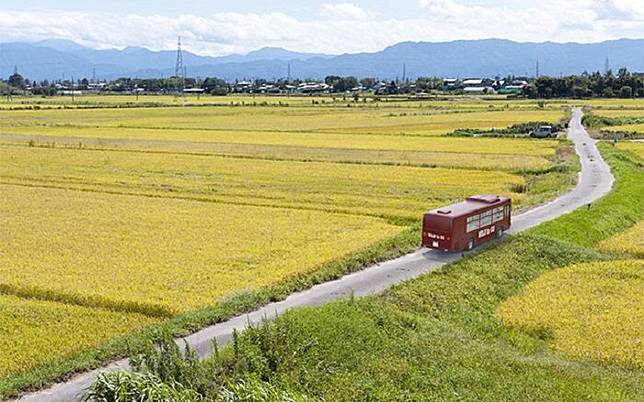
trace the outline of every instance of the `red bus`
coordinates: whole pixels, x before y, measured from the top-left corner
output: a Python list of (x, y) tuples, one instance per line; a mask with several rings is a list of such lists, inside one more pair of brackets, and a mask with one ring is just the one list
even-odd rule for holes
[(479, 244), (495, 237), (501, 237), (504, 231), (509, 229), (511, 222), (511, 199), (503, 196), (489, 195), (476, 195), (468, 198), (462, 202), (429, 211), (424, 216), (423, 222), (422, 245), (429, 248), (447, 251), (453, 251), (470, 250)]

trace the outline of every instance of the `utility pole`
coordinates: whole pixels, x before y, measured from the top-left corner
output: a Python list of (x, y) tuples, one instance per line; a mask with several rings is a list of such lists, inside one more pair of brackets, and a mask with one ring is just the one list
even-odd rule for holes
[(605, 74), (608, 74), (609, 68), (609, 59), (607, 56), (605, 59), (605, 63), (604, 70)]
[(403, 63), (402, 78), (402, 82), (405, 83), (406, 81), (406, 64)]
[(74, 90), (74, 78), (72, 74), (71, 79), (71, 89), (72, 105), (74, 102), (74, 95), (75, 97)]

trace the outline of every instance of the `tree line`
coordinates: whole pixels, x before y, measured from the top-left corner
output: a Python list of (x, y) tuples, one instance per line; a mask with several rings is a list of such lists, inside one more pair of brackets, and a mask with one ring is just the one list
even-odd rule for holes
[[(125, 77), (110, 81), (103, 81), (99, 87), (86, 78), (75, 80), (50, 81), (44, 80), (40, 82), (32, 81), (15, 72), (6, 81), (0, 80), (0, 92), (7, 94), (28, 90), (31, 94), (49, 96), (55, 95), (59, 90), (98, 90), (106, 92), (131, 92), (135, 90), (158, 93), (178, 92), (184, 88), (201, 88), (206, 93), (214, 95), (224, 95), (235, 92), (248, 91), (254, 92), (267, 84), (280, 91), (290, 91), (299, 84), (305, 82), (324, 82), (328, 87), (328, 92), (339, 93), (350, 91), (371, 91), (377, 94), (393, 95), (398, 94), (441, 93), (448, 91), (442, 79), (437, 77), (420, 77), (414, 80), (397, 81), (382, 81), (372, 77), (358, 78), (354, 76), (344, 76), (331, 75), (322, 80), (277, 80), (255, 79), (241, 91), (238, 82), (228, 82), (218, 77), (210, 77), (203, 79), (174, 77), (141, 79)], [(610, 70), (603, 74), (597, 72), (561, 77), (542, 76), (535, 79), (526, 79), (528, 83), (519, 95), (529, 98), (606, 98), (619, 97), (623, 98), (644, 97), (644, 73), (631, 73), (625, 68), (621, 68), (616, 75)], [(497, 78), (489, 81), (500, 82), (504, 79)], [(506, 77), (505, 81), (510, 82), (510, 77)]]
[(644, 73), (631, 73), (625, 68), (620, 68), (616, 76), (610, 69), (604, 74), (597, 72), (574, 75), (557, 78), (545, 76), (539, 77), (531, 82), (524, 88), (523, 93), (527, 98), (609, 98), (618, 97), (623, 98), (644, 97)]

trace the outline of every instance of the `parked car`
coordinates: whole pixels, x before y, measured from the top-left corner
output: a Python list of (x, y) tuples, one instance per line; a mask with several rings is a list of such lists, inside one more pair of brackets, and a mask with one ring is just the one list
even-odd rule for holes
[(552, 126), (540, 126), (539, 128), (535, 130), (530, 133), (530, 137), (535, 138), (550, 138), (554, 136), (553, 133)]

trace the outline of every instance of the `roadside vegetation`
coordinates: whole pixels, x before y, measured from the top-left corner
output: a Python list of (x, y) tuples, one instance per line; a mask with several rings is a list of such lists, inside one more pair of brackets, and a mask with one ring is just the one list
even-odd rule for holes
[(585, 114), (583, 118), (583, 124), (590, 129), (598, 136), (609, 139), (615, 138), (627, 140), (630, 139), (639, 139), (644, 138), (644, 110), (640, 109), (630, 110), (612, 110), (603, 110), (593, 111)]
[[(623, 256), (604, 254), (596, 248), (603, 241), (632, 227), (644, 218), (641, 186), (644, 176), (642, 160), (604, 143), (601, 149), (617, 180), (612, 192), (588, 208), (578, 210), (482, 250), (435, 273), (425, 275), (396, 286), (381, 295), (335, 302), (322, 306), (293, 310), (273, 321), (235, 335), (232, 344), (202, 363), (182, 357), (169, 338), (161, 343), (163, 354), (151, 345), (147, 352), (133, 360), (143, 376), (139, 383), (158, 379), (177, 389), (184, 387), (198, 391), (199, 397), (217, 400), (237, 386), (241, 389), (232, 400), (244, 400), (243, 384), (252, 383), (262, 388), (294, 394), (294, 400), (373, 401), (447, 399), (480, 400), (639, 400), (644, 392), (641, 349), (637, 343), (641, 336), (641, 307), (642, 260), (623, 260)], [(118, 384), (104, 377), (92, 387), (97, 397), (110, 392), (99, 394), (101, 383)], [(605, 339), (607, 334), (622, 339)]]
[(524, 137), (528, 136), (534, 131), (543, 126), (551, 126), (553, 135), (564, 132), (568, 125), (571, 115), (568, 110), (557, 122), (549, 121), (532, 121), (515, 124), (502, 128), (483, 129), (469, 128), (459, 128), (447, 134), (448, 136), (463, 137)]

